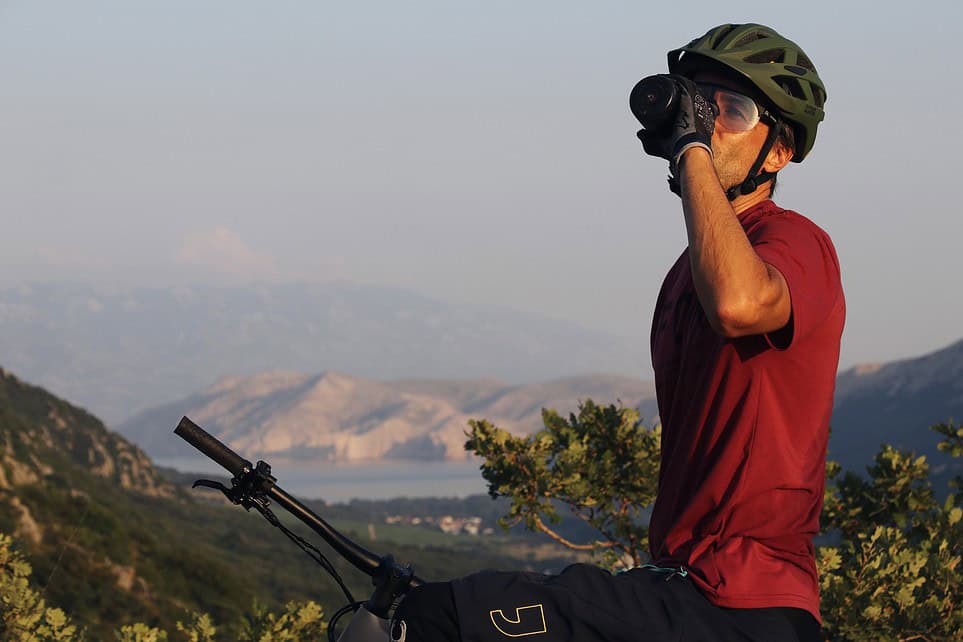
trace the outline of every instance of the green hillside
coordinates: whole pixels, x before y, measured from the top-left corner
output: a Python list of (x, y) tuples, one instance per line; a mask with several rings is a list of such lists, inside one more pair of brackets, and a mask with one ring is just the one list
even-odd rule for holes
[[(135, 622), (169, 626), (190, 609), (209, 613), (227, 636), (255, 601), (273, 607), (291, 599), (319, 601), (329, 615), (345, 601), (332, 580), (259, 516), (211, 499), (216, 495), (188, 491), (167, 481), (138, 448), (106, 429), (100, 421), (83, 410), (0, 370), (0, 532), (11, 534), (34, 568), (33, 576), (48, 602), (65, 610), (75, 623), (87, 628), (89, 639), (110, 640), (119, 625)], [(414, 535), (413, 529), (377, 527), (377, 543), (368, 542), (365, 515), (340, 509), (335, 524), (362, 539), (363, 543), (413, 563), (421, 577), (443, 579), (487, 567), (556, 566), (565, 560), (545, 555), (529, 542), (505, 537), (474, 538)], [(370, 590), (369, 580), (330, 556), (358, 597), (365, 598)], [(320, 545), (319, 540), (300, 527), (301, 534)]]

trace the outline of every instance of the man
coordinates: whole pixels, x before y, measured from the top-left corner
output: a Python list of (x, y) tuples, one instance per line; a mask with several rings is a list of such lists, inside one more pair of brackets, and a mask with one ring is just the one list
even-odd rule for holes
[(812, 148), (826, 93), (809, 59), (798, 46), (765, 26), (723, 25), (669, 55), (669, 79), (678, 93), (678, 110), (669, 128), (638, 132), (646, 152), (670, 161), (670, 185), (681, 197), (689, 245), (667, 276), (656, 306), (651, 341), (663, 435), (659, 491), (650, 525), (651, 564), (615, 576), (589, 565), (573, 565), (557, 576), (491, 572), (418, 588), (410, 593), (395, 614), (393, 640), (487, 642), (523, 637), (534, 642), (754, 641), (783, 642), (820, 640), (818, 589), (812, 539), (818, 532), (830, 411), (845, 310), (836, 255), (828, 236), (807, 218), (779, 208), (770, 200), (775, 174), (792, 161), (801, 162)]
[[(715, 606), (743, 609), (776, 608), (816, 638), (819, 617), (818, 588), (812, 540), (818, 532), (824, 482), (825, 454), (845, 308), (836, 254), (828, 235), (807, 219), (769, 201), (776, 173), (792, 161), (801, 162), (812, 148), (827, 94), (804, 51), (769, 28), (751, 25), (723, 25), (669, 55), (669, 68), (683, 98), (675, 126), (669, 135), (638, 133), (647, 152), (670, 160), (673, 185), (681, 194), (689, 246), (667, 276), (656, 307), (651, 338), (663, 437), (659, 492), (650, 526), (650, 549), (656, 565), (685, 566), (702, 594)], [(712, 108), (704, 119), (697, 114), (700, 102)]]

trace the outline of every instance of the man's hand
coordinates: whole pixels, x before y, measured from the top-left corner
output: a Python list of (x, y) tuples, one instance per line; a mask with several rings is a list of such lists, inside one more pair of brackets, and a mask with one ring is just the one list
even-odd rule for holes
[(696, 85), (692, 80), (676, 74), (666, 76), (676, 83), (679, 93), (679, 104), (675, 119), (670, 127), (656, 131), (640, 130), (637, 134), (647, 154), (669, 160), (674, 174), (682, 153), (695, 146), (703, 147), (712, 155), (711, 140), (714, 129), (717, 107), (698, 92)]

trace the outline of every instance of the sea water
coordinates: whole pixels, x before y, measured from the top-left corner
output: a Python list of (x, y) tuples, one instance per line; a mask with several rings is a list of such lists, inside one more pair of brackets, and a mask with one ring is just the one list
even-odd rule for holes
[[(481, 475), (478, 462), (450, 461), (420, 461), (400, 460), (387, 463), (371, 462), (338, 464), (285, 458), (267, 458), (278, 485), (288, 493), (304, 499), (321, 499), (330, 503), (344, 502), (353, 499), (385, 499), (401, 497), (462, 497), (487, 493), (487, 485)], [(224, 469), (203, 456), (191, 457), (161, 458), (154, 460), (157, 465), (184, 472), (223, 477), (229, 475)]]

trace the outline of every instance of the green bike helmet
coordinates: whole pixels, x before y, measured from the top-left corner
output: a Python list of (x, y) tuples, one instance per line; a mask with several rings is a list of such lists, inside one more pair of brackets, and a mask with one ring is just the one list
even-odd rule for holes
[(756, 87), (793, 129), (795, 138), (794, 162), (801, 162), (813, 147), (818, 124), (824, 119), (824, 104), (827, 97), (825, 88), (812, 63), (800, 47), (768, 27), (757, 24), (725, 24), (714, 28), (688, 44), (667, 54), (669, 72), (689, 77), (696, 71), (723, 68), (733, 71)]

